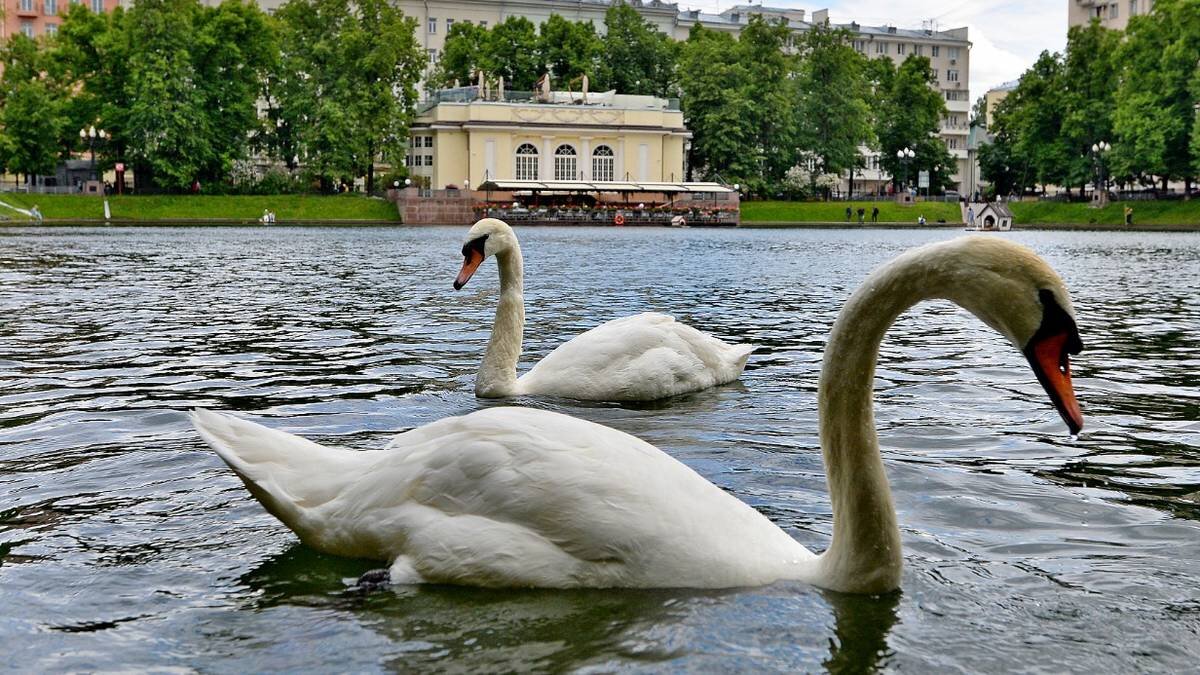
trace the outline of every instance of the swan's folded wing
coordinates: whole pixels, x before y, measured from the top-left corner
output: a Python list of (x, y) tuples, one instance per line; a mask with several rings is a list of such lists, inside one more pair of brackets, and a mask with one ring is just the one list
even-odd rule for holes
[(523, 390), (529, 393), (599, 400), (651, 400), (703, 389), (735, 380), (741, 373), (753, 347), (749, 345), (731, 345), (662, 314), (644, 313), (610, 321), (586, 332), (555, 349), (520, 379)]
[[(401, 558), (426, 581), (506, 586), (613, 586), (726, 585), (730, 571), (746, 560), (781, 559), (780, 551), (799, 547), (761, 515), (652, 446), (619, 431), (555, 413), (519, 408), (494, 408), (432, 424), (439, 433), (398, 454), (399, 463), (382, 462), (344, 496), (342, 521), (362, 523), (361, 537), (396, 542), (390, 557)], [(690, 575), (686, 583), (672, 576), (683, 570)]]

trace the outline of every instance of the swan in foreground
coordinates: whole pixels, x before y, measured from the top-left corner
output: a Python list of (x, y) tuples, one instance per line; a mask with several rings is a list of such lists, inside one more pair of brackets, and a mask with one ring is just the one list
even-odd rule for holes
[(793, 579), (844, 592), (877, 593), (896, 589), (901, 582), (901, 539), (872, 419), (872, 386), (879, 341), (900, 312), (926, 298), (948, 298), (971, 311), (1022, 350), (1072, 434), (1084, 423), (1071, 384), (1068, 356), (1082, 349), (1068, 294), (1056, 273), (1030, 251), (1001, 239), (972, 237), (926, 246), (909, 252), (871, 274), (842, 310), (831, 331), (819, 384), (820, 434), (833, 510), (833, 539), (824, 554), (812, 554), (767, 518), (658, 449), (626, 433), (545, 410), (500, 407), (446, 419), (400, 434), (382, 451), (354, 451), (323, 446), (225, 414), (196, 410), (193, 420), (200, 433), (267, 509), (314, 549), (333, 554), (388, 561), (392, 583), (443, 583), (501, 587), (741, 587)]
[(519, 379), (516, 374), (522, 344), (524, 320), (522, 255), (515, 232), (501, 220), (485, 217), (469, 229), (462, 251), (465, 260), (453, 288), (461, 289), (487, 257), (496, 256), (502, 287), (493, 329), (474, 388), (478, 397), (493, 398), (521, 395), (547, 395), (584, 400), (623, 401), (649, 401), (700, 390), (731, 382), (740, 376), (750, 353), (756, 348), (751, 345), (731, 345), (659, 313), (645, 313), (608, 321), (559, 346)]

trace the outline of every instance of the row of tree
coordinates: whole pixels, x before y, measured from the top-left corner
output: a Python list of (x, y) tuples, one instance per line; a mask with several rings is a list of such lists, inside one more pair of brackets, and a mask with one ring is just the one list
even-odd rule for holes
[[(32, 175), (52, 174), (58, 161), (97, 145), (102, 169), (121, 161), (133, 170), (140, 187), (186, 190), (195, 184), (227, 184), (239, 163), (258, 151), (270, 154), (326, 184), (363, 175), (372, 180), (373, 158), (402, 163), (424, 57), (414, 37), (415, 23), (385, 0), (290, 0), (272, 18), (248, 1), (228, 0), (209, 8), (194, 0), (138, 0), (131, 9), (95, 15), (82, 4), (71, 3), (57, 35), (37, 42), (18, 33), (0, 46), (0, 165), (12, 173)], [(104, 128), (106, 138), (80, 138), (80, 128)]]
[[(415, 38), (415, 23), (386, 0), (290, 0), (271, 17), (244, 0), (227, 0), (211, 8), (195, 0), (136, 0), (131, 9), (96, 15), (72, 2), (57, 36), (34, 41), (17, 34), (0, 48), (0, 163), (11, 172), (32, 175), (52, 173), (57, 162), (90, 147), (77, 131), (94, 125), (109, 132), (99, 143), (102, 168), (121, 161), (134, 171), (140, 186), (184, 190), (195, 184), (225, 184), (248, 157), (259, 154), (276, 158), (293, 173), (328, 184), (365, 175), (371, 189), (376, 161), (402, 166), (419, 83), (428, 63)], [(907, 146), (917, 153), (904, 169), (931, 171), (934, 189), (948, 182), (954, 163), (937, 133), (945, 107), (927, 58), (912, 56), (897, 67), (888, 59), (869, 60), (853, 48), (851, 33), (821, 25), (798, 37), (783, 25), (754, 16), (739, 37), (694, 26), (686, 41), (673, 41), (629, 6), (618, 3), (608, 9), (602, 36), (591, 22), (574, 22), (553, 14), (540, 28), (524, 18), (511, 17), (489, 29), (464, 21), (452, 25), (439, 62), (426, 85), (429, 89), (473, 81), (478, 70), (505, 77), (510, 89), (532, 89), (543, 72), (553, 72), (558, 83), (587, 74), (593, 90), (681, 97), (687, 125), (695, 133), (689, 156), (693, 176), (742, 183), (755, 193), (814, 193), (845, 172), (864, 169), (860, 147), (878, 148), (885, 172), (902, 174), (896, 151)]]
[[(756, 193), (812, 193), (844, 173), (864, 169), (862, 146), (879, 149), (882, 169), (899, 178), (905, 169), (930, 171), (933, 188), (949, 184), (955, 163), (937, 133), (946, 108), (927, 58), (912, 56), (897, 67), (889, 58), (870, 60), (854, 49), (850, 32), (818, 24), (798, 39), (787, 26), (754, 15), (739, 36), (694, 26), (685, 42), (675, 42), (628, 6), (618, 3), (606, 12), (604, 37), (599, 35), (591, 22), (573, 22), (555, 15), (537, 29), (527, 18), (511, 17), (489, 29), (467, 22), (452, 25), (432, 85), (468, 84), (479, 70), (502, 76), (512, 89), (530, 89), (546, 70), (573, 80), (586, 73), (593, 89), (614, 89), (622, 93), (680, 96), (693, 139), (689, 160), (694, 175), (741, 183)], [(915, 157), (902, 167), (896, 153), (903, 148), (915, 150)]]
[[(1044, 52), (994, 112), (990, 132), (995, 142), (980, 149), (981, 174), (1000, 194), (1054, 185), (1082, 191), (1099, 180), (1101, 172), (1119, 184), (1129, 186), (1160, 186), (1165, 190), (1169, 181), (1185, 181), (1189, 186), (1200, 173), (1200, 19), (1200, 4), (1192, 0), (1157, 0), (1151, 14), (1131, 17), (1125, 33), (1105, 29), (1097, 23), (1071, 28), (1065, 53)], [(985, 112), (977, 104), (974, 123), (985, 124)]]

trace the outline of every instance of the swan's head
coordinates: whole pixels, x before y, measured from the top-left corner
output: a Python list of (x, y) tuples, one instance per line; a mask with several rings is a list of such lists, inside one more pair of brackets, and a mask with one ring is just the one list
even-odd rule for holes
[(464, 241), (462, 252), (464, 259), (463, 266), (454, 283), (455, 290), (461, 289), (469, 280), (481, 264), (489, 257), (517, 247), (517, 238), (511, 227), (501, 220), (494, 218), (484, 218), (475, 223), (470, 229)]
[(969, 310), (1003, 335), (1026, 356), (1039, 381), (1073, 434), (1083, 427), (1083, 418), (1072, 387), (1069, 356), (1080, 352), (1083, 347), (1070, 297), (1060, 277), (1047, 263), (1027, 248), (997, 237), (971, 236), (931, 246), (931, 252), (940, 248), (945, 255), (932, 255), (926, 260), (941, 270), (926, 270), (934, 274), (944, 274), (949, 283), (945, 296)]

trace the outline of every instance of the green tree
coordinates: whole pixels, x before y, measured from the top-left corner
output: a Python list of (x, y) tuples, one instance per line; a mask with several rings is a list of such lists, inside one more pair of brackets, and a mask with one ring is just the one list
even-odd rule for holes
[(1056, 99), (1062, 110), (1061, 136), (1064, 144), (1066, 165), (1062, 168), (1064, 185), (1078, 185), (1082, 193), (1084, 184), (1094, 180), (1095, 167), (1088, 151), (1094, 143), (1113, 140), (1113, 110), (1115, 106), (1116, 63), (1115, 53), (1120, 43), (1120, 33), (1101, 27), (1097, 21), (1085, 27), (1074, 26), (1069, 30), (1067, 48), (1063, 59), (1061, 77), (1062, 89)]
[(871, 90), (867, 81), (865, 58), (851, 46), (852, 35), (847, 30), (831, 28), (827, 23), (817, 23), (805, 34), (801, 47), (803, 56), (798, 75), (799, 97), (797, 102), (799, 126), (799, 146), (810, 164), (814, 190), (816, 176), (820, 174), (838, 174), (861, 167), (862, 157), (859, 147), (873, 145), (874, 137), (870, 105)]
[(58, 158), (59, 138), (65, 120), (62, 115), (62, 97), (45, 75), (46, 61), (34, 40), (18, 33), (7, 40), (0, 49), (0, 62), (4, 70), (0, 83), (0, 164), (14, 174), (24, 174), (27, 180), (33, 176), (53, 173)]
[(1192, 0), (1159, 0), (1150, 15), (1132, 17), (1116, 57), (1122, 68), (1113, 123), (1116, 139), (1113, 143), (1113, 164), (1117, 173), (1135, 178), (1154, 176), (1161, 180), (1164, 188), (1170, 179), (1191, 180), (1195, 173), (1192, 139), (1195, 124), (1197, 99), (1194, 83), (1200, 56), (1200, 4)]
[[(886, 59), (876, 59), (869, 70), (877, 78), (875, 130), (881, 155), (880, 160), (881, 167), (893, 176), (893, 183), (898, 184), (907, 171), (908, 183), (913, 183), (920, 170), (930, 171), (930, 188), (938, 189), (950, 184), (949, 176), (954, 172), (954, 160), (938, 135), (941, 120), (947, 111), (944, 100), (935, 85), (936, 80), (928, 58), (912, 55), (893, 70)], [(913, 150), (916, 156), (906, 165), (896, 154), (905, 147)]]
[(601, 79), (607, 87), (623, 94), (667, 96), (673, 86), (677, 44), (622, 0), (618, 0), (607, 9), (605, 20), (606, 33), (603, 39)]
[(540, 26), (539, 47), (541, 60), (560, 81), (565, 82), (586, 74), (589, 78), (589, 86), (594, 90), (601, 88), (599, 62), (601, 50), (601, 42), (591, 22), (575, 22), (568, 20), (557, 14), (553, 14)]
[(490, 73), (504, 77), (508, 88), (527, 91), (534, 89), (536, 83), (546, 69), (539, 52), (539, 44), (535, 25), (525, 17), (511, 16), (493, 27), (486, 42), (486, 51), (485, 70)]
[(394, 164), (401, 163), (416, 100), (416, 85), (425, 62), (414, 35), (416, 24), (386, 0), (291, 0), (278, 10), (281, 52), (279, 66), (268, 84), (268, 95), (274, 106), (276, 149), (286, 161), (293, 155), (302, 159), (307, 173), (328, 188), (338, 180), (366, 176), (368, 190), (374, 189), (374, 165), (379, 158)]
[(756, 173), (755, 130), (751, 113), (753, 104), (744, 85), (747, 79), (746, 64), (741, 60), (736, 39), (730, 33), (714, 31), (695, 24), (680, 51), (679, 78), (687, 127), (694, 133), (688, 162), (690, 171), (705, 178), (722, 178), (728, 182), (744, 182)]
[(1011, 166), (1019, 172), (1021, 185), (1062, 185), (1067, 175), (1067, 169), (1080, 150), (1071, 148), (1062, 133), (1064, 109), (1063, 104), (1062, 61), (1059, 55), (1043, 52), (1033, 66), (1022, 75), (1017, 85), (998, 106), (994, 114), (994, 134), (1009, 146)]
[(471, 22), (458, 21), (448, 30), (444, 47), (435, 72), (429, 79), (431, 88), (453, 87), (457, 81), (459, 86), (466, 86), (472, 84), (476, 72), (485, 66), (487, 57), (487, 45), (491, 33), (485, 28)]

